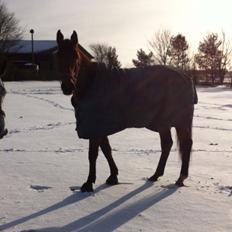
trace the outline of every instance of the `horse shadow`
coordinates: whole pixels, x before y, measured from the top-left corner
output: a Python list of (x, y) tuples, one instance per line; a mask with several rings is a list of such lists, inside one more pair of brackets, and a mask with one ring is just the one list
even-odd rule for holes
[(99, 231), (104, 232), (113, 231), (119, 227), (135, 217), (145, 210), (153, 206), (164, 199), (175, 193), (178, 188), (173, 186), (168, 186), (164, 187), (161, 191), (151, 194), (129, 204), (128, 201), (138, 194), (153, 186), (153, 183), (146, 182), (146, 183), (133, 191), (125, 195), (107, 206), (88, 215), (74, 221), (62, 227), (55, 227), (35, 229), (25, 230), (20, 232), (70, 232), (74, 231), (76, 232)]
[[(67, 206), (78, 202), (87, 198), (93, 194), (89, 193), (90, 194), (86, 193), (84, 195), (82, 192), (74, 192), (76, 193), (69, 196), (63, 200), (53, 205), (34, 213), (30, 215), (25, 216), (10, 222), (0, 225), (0, 231), (2, 231), (26, 222), (40, 216), (47, 214), (51, 212)], [(95, 189), (95, 193), (96, 193), (108, 187), (106, 184), (100, 186)]]

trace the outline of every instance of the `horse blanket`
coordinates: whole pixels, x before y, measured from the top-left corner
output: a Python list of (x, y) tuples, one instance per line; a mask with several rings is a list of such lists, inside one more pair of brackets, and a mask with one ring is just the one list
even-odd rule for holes
[(193, 104), (197, 102), (197, 98), (196, 91), (191, 79), (182, 72), (163, 66), (159, 65), (146, 68), (136, 68), (121, 70), (110, 71), (100, 65), (96, 65), (88, 72), (83, 72), (80, 76), (80, 87), (81, 85), (81, 80), (88, 80), (88, 84), (85, 85), (85, 90), (77, 89), (72, 99), (72, 103), (75, 109), (75, 114), (77, 121), (76, 130), (80, 138), (88, 139), (111, 135), (124, 129), (133, 127), (138, 128), (145, 127), (156, 132), (165, 127), (180, 126), (192, 119), (192, 117), (188, 117), (186, 112), (189, 108), (193, 110)]

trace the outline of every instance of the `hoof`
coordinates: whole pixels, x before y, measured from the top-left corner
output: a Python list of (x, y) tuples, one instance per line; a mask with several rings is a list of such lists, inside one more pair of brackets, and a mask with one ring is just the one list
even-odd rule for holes
[(184, 181), (181, 181), (177, 180), (175, 184), (176, 186), (180, 187), (184, 187), (185, 186), (183, 182)]
[(152, 176), (149, 178), (148, 177), (148, 181), (153, 182), (154, 182), (158, 181), (158, 177), (154, 175)]
[(81, 192), (93, 192), (93, 185), (94, 184), (90, 183), (87, 182), (83, 184), (81, 188)]
[(106, 184), (111, 185), (115, 185), (119, 184), (117, 176), (109, 176), (107, 180), (106, 179)]
[(179, 187), (181, 187), (186, 186), (184, 184), (184, 180), (188, 177), (184, 176), (180, 176), (176, 182), (175, 185)]

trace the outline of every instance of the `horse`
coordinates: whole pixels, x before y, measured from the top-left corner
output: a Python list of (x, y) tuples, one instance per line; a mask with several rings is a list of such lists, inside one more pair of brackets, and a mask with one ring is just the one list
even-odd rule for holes
[(2, 107), (3, 105), (4, 98), (6, 94), (6, 90), (2, 81), (2, 75), (4, 75), (6, 67), (6, 63), (4, 63), (2, 69), (1, 68), (0, 81), (0, 139), (2, 139), (8, 132), (8, 131), (5, 127), (5, 112), (4, 112)]
[[(176, 131), (181, 159), (182, 163), (179, 177), (175, 183), (179, 187), (184, 186), (184, 180), (189, 176), (189, 167), (191, 151), (193, 142), (192, 137), (192, 125), (194, 109), (194, 104), (197, 104), (197, 95), (195, 87), (192, 82), (191, 78), (179, 71), (165, 66), (156, 65), (153, 67), (142, 69), (133, 68), (126, 70), (112, 70), (108, 71), (100, 65), (86, 58), (85, 54), (79, 49), (77, 32), (73, 31), (70, 39), (65, 39), (60, 30), (58, 30), (56, 36), (58, 50), (56, 55), (57, 69), (62, 90), (64, 95), (71, 95), (71, 102), (74, 107), (77, 124), (77, 130), (79, 137), (84, 138), (89, 140), (89, 149), (88, 153), (89, 163), (89, 172), (87, 180), (81, 187), (82, 192), (93, 192), (93, 185), (96, 180), (96, 161), (100, 147), (108, 163), (110, 170), (110, 174), (106, 181), (107, 185), (115, 185), (119, 183), (118, 178), (118, 169), (112, 155), (112, 151), (108, 136), (124, 129), (132, 127), (144, 127), (159, 133), (161, 146), (161, 155), (156, 170), (153, 175), (148, 178), (148, 181), (155, 182), (164, 174), (166, 164), (173, 142), (171, 134), (171, 127), (175, 127)], [(101, 89), (106, 83), (108, 83), (99, 94), (98, 87)], [(119, 86), (124, 86), (124, 82), (127, 82), (125, 89)], [(132, 102), (124, 106), (124, 103), (128, 101)], [(137, 85), (140, 80), (143, 84)], [(108, 84), (112, 78), (112, 83)], [(108, 103), (109, 98), (112, 102)]]

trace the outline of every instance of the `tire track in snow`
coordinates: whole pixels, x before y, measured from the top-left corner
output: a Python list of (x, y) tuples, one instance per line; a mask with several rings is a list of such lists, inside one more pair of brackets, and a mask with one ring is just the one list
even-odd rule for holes
[(63, 106), (51, 100), (44, 98), (30, 95), (26, 95), (27, 97), (32, 98), (48, 103), (56, 108), (60, 109), (74, 112), (74, 109), (66, 107)]
[[(60, 154), (80, 152), (85, 152), (89, 149), (87, 148), (62, 148), (60, 147), (56, 149), (52, 149), (52, 150), (47, 148), (43, 149), (35, 150), (32, 149), (30, 150), (15, 148), (10, 147), (12, 148), (8, 148), (0, 149), (0, 152), (9, 153), (7, 152), (22, 153), (55, 153)], [(113, 148), (112, 147), (112, 151), (115, 153), (125, 154), (138, 155), (151, 155), (156, 154), (160, 155), (161, 153), (161, 149), (137, 149), (121, 150)], [(192, 152), (196, 153), (197, 152), (201, 152), (220, 153), (232, 153), (232, 149), (227, 149), (229, 150), (223, 149), (225, 150), (214, 149), (216, 150), (208, 149), (192, 149)], [(177, 148), (173, 148), (169, 153), (178, 152), (178, 150)]]
[(80, 152), (84, 152), (84, 150), (79, 148), (64, 148), (66, 149), (60, 148), (52, 150), (46, 149), (33, 150), (19, 149), (11, 148), (7, 148), (5, 149), (0, 149), (0, 152), (4, 152), (8, 153), (12, 152), (17, 153), (53, 153), (62, 154), (69, 153)]
[[(47, 149), (33, 150), (20, 149), (10, 148), (6, 148), (4, 149), (0, 149), (0, 152), (7, 152), (26, 153), (36, 152), (41, 153), (66, 153), (79, 152), (83, 152), (87, 149), (73, 148), (64, 148), (66, 149), (60, 148), (52, 150)], [(157, 149), (158, 150), (148, 149), (136, 149), (122, 150), (118, 150), (112, 149), (115, 153), (119, 153), (140, 155), (149, 155), (158, 153), (159, 155), (161, 152), (161, 150)], [(200, 149), (193, 149), (192, 152), (199, 152), (224, 153), (232, 153), (232, 150), (218, 150)], [(179, 150), (177, 149), (173, 149), (169, 152), (176, 152)]]
[(26, 93), (19, 92), (15, 91), (11, 91), (12, 94), (16, 94), (21, 95), (26, 97), (31, 98), (42, 101), (48, 103), (54, 107), (60, 109), (74, 112), (74, 109), (73, 108), (65, 107), (60, 104), (56, 102), (43, 97), (34, 96), (30, 94)]
[[(140, 155), (148, 155), (159, 154), (161, 153), (161, 149), (133, 149), (125, 150), (113, 149), (112, 148), (113, 152), (117, 153), (117, 152), (125, 154)], [(206, 152), (217, 153), (215, 152), (224, 153), (232, 153), (232, 149), (222, 150), (217, 149), (213, 150), (211, 149), (192, 149), (192, 152)], [(178, 152), (179, 149), (178, 148), (174, 148), (169, 152)]]
[(77, 124), (74, 122), (70, 122), (64, 123), (58, 122), (56, 123), (49, 123), (43, 126), (35, 126), (24, 129), (18, 129), (10, 130), (7, 135), (6, 138), (12, 135), (20, 133), (25, 133), (37, 131), (49, 130), (56, 129), (60, 127), (69, 126), (69, 125), (73, 125)]
[(207, 126), (202, 126), (194, 125), (193, 128), (204, 129), (216, 130), (223, 131), (227, 131), (232, 132), (232, 127), (231, 129), (229, 128), (230, 129), (226, 128), (215, 127)]
[(227, 104), (223, 105), (215, 103), (203, 102), (200, 101), (199, 103), (200, 107), (201, 105), (212, 106), (222, 108), (224, 107), (228, 108), (232, 108), (232, 104)]
[(232, 119), (225, 119), (214, 117), (208, 116), (194, 115), (194, 117), (199, 118), (210, 120), (225, 121), (232, 121)]

